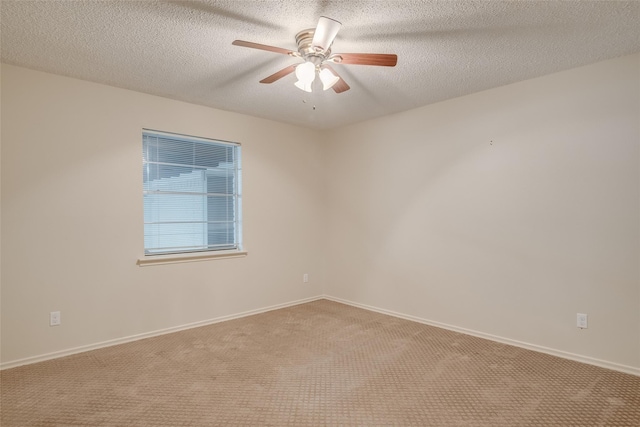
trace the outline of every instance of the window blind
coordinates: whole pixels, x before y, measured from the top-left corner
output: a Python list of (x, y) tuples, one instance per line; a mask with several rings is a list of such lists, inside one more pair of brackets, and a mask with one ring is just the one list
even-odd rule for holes
[(234, 249), (241, 249), (241, 149), (240, 144), (148, 130), (143, 130), (143, 188), (144, 210), (144, 246), (146, 255)]

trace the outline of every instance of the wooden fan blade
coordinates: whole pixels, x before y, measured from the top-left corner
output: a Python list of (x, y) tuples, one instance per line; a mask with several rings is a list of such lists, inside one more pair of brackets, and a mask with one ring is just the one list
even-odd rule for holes
[(345, 79), (340, 78), (340, 80), (331, 88), (338, 94), (346, 91), (350, 89), (350, 86), (343, 80)]
[(356, 53), (340, 53), (333, 56), (336, 63), (345, 64), (363, 65), (386, 66), (394, 67), (397, 63), (397, 55), (393, 54), (378, 54)]
[(291, 65), (267, 77), (260, 81), (260, 83), (270, 84), (293, 72), (295, 69), (296, 65)]
[(240, 40), (234, 40), (232, 43), (233, 45), (251, 48), (263, 50), (282, 54), (291, 55), (295, 55), (292, 51), (282, 48), (256, 43)]
[(332, 89), (338, 94), (346, 91), (350, 89), (350, 87), (340, 75), (336, 72), (334, 68), (329, 65), (325, 63), (323, 66), (330, 70), (335, 76), (339, 77), (339, 81), (332, 86)]

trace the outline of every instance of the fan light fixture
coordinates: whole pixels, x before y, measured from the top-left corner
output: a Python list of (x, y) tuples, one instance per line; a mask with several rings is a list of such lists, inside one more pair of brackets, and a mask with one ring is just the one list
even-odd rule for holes
[(295, 72), (298, 81), (295, 82), (295, 86), (304, 91), (308, 92), (312, 92), (312, 84), (314, 81), (317, 73), (323, 85), (323, 90), (327, 90), (333, 87), (340, 79), (339, 77), (335, 75), (332, 71), (324, 67), (320, 69), (317, 68), (314, 63), (308, 61), (297, 66)]
[(323, 84), (323, 90), (327, 90), (333, 87), (333, 86), (341, 79), (337, 76), (327, 68), (322, 68), (319, 74), (320, 79)]
[(296, 71), (295, 72), (296, 76), (300, 82), (305, 83), (309, 83), (309, 84), (313, 82), (315, 78), (315, 65), (311, 62), (304, 62), (296, 67)]
[(303, 82), (299, 80), (293, 84), (300, 89), (306, 92), (312, 92), (311, 82)]
[(330, 64), (349, 64), (391, 67), (395, 66), (397, 62), (397, 55), (393, 54), (361, 53), (348, 53), (332, 54), (331, 47), (341, 26), (340, 22), (327, 17), (321, 16), (316, 27), (303, 30), (297, 33), (295, 37), (297, 47), (297, 51), (241, 40), (233, 40), (233, 45), (277, 53), (286, 55), (304, 60), (303, 63), (290, 65), (261, 80), (260, 83), (271, 84), (295, 72), (297, 79), (295, 86), (304, 91), (311, 92), (317, 73), (325, 91), (331, 88), (337, 93), (342, 93), (350, 89), (349, 85), (345, 82)]
[(341, 26), (341, 22), (329, 18), (323, 17), (324, 19), (321, 18), (322, 25), (317, 26), (314, 32), (312, 43), (312, 48), (317, 52), (323, 52), (329, 50)]
[(312, 92), (312, 84), (315, 79), (315, 65), (311, 62), (304, 62), (296, 67), (295, 72), (296, 76), (299, 80), (294, 85), (305, 92)]

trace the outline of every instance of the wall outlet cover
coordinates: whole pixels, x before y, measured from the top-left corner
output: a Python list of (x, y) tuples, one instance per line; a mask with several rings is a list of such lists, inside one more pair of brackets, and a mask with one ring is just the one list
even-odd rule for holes
[(577, 316), (577, 327), (583, 329), (587, 329), (588, 325), (588, 318), (587, 314), (582, 313), (578, 313)]
[(61, 324), (61, 315), (60, 311), (56, 311), (54, 312), (50, 312), (50, 326), (57, 326)]

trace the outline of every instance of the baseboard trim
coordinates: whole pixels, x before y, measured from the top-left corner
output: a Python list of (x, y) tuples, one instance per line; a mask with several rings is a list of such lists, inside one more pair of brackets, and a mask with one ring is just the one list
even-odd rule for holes
[(25, 358), (6, 362), (0, 363), (0, 370), (3, 370), (25, 365), (31, 364), (103, 348), (167, 334), (185, 330), (249, 316), (298, 305), (314, 301), (325, 298), (322, 296), (312, 297), (283, 303), (230, 315), (222, 316), (206, 320), (158, 330), (100, 342), (68, 349)]
[(629, 366), (581, 355), (550, 348), (538, 345), (502, 337), (451, 325), (414, 316), (396, 312), (327, 295), (322, 296), (328, 300), (379, 313), (436, 327), (477, 337), (486, 339), (497, 342), (543, 353), (567, 359), (638, 376), (640, 376), (640, 368)]
[(163, 329), (105, 341), (87, 345), (6, 362), (0, 363), (0, 370), (36, 363), (94, 350), (185, 330), (249, 316), (279, 309), (298, 305), (318, 300), (324, 299), (391, 316), (490, 340), (571, 360), (638, 376), (640, 376), (640, 368), (633, 367), (577, 354), (567, 352), (498, 336), (422, 318), (372, 306), (328, 295), (316, 296), (238, 313)]

